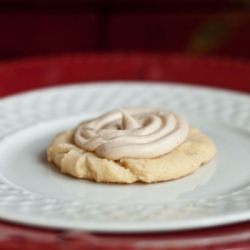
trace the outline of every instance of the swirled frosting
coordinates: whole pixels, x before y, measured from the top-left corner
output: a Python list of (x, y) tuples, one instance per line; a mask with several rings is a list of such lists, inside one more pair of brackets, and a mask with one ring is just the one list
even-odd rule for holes
[(159, 108), (128, 108), (110, 112), (109, 112), (95, 119), (83, 122), (77, 128), (74, 135), (74, 140), (76, 145), (85, 150), (93, 152), (100, 157), (115, 160), (123, 158), (155, 158), (165, 154), (173, 150), (184, 141), (187, 137), (189, 129), (188, 123), (182, 118), (176, 114)]

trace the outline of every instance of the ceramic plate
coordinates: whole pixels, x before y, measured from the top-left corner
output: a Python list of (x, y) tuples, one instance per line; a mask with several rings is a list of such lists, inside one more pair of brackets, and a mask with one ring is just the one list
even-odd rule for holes
[[(181, 85), (130, 82), (114, 82), (97, 84), (71, 85), (66, 87), (45, 89), (5, 98), (0, 100), (0, 218), (11, 221), (39, 226), (67, 229), (81, 229), (90, 231), (109, 232), (129, 232), (168, 231), (215, 226), (249, 220), (250, 216), (250, 96), (227, 91)], [(128, 185), (108, 184), (100, 184), (84, 180), (79, 180), (62, 174), (47, 164), (45, 150), (53, 137), (59, 132), (76, 126), (81, 120), (93, 117), (103, 112), (125, 106), (159, 106), (181, 113), (194, 126), (199, 128), (209, 135), (215, 141), (217, 148), (217, 155), (215, 159), (190, 175), (178, 180), (153, 184), (132, 184)]]

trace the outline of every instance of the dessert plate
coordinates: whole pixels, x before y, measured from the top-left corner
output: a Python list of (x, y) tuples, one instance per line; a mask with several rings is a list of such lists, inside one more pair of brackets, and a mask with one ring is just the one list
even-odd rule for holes
[[(100, 232), (134, 232), (167, 231), (199, 228), (250, 220), (250, 96), (222, 90), (167, 83), (161, 84), (153, 82), (111, 82), (113, 83), (79, 84), (56, 88), (49, 88), (26, 93), (2, 99), (0, 105), (0, 219), (37, 226), (65, 229), (79, 229)], [(59, 132), (76, 126), (81, 120), (93, 117), (99, 114), (117, 108), (130, 106), (158, 106), (175, 111), (183, 115), (192, 125), (201, 129), (213, 139), (217, 147), (217, 154), (215, 159), (202, 167), (194, 173), (178, 180), (153, 184), (142, 184), (138, 183), (129, 185), (107, 184), (101, 184), (84, 180), (79, 180), (62, 174), (46, 162), (46, 149), (53, 137)]]

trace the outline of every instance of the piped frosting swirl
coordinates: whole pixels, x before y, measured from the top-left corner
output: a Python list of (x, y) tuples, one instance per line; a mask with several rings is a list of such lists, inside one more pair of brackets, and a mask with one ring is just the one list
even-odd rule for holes
[(95, 119), (83, 122), (78, 126), (75, 132), (74, 137), (75, 144), (81, 148), (88, 151), (93, 152), (100, 157), (114, 160), (118, 160), (124, 158), (155, 158), (168, 153), (184, 142), (188, 135), (189, 127), (188, 123), (183, 118), (172, 112), (157, 108), (128, 108), (110, 112), (109, 112)]

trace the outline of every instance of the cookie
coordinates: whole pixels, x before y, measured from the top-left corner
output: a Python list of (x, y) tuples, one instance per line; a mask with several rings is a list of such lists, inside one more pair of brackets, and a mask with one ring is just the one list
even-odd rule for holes
[(62, 173), (68, 174), (74, 177), (91, 180), (98, 182), (113, 183), (129, 183), (140, 182), (151, 183), (155, 182), (173, 180), (190, 174), (199, 168), (203, 164), (207, 162), (213, 158), (216, 152), (215, 145), (211, 139), (196, 128), (190, 128), (186, 139), (179, 145), (176, 148), (165, 154), (154, 158), (135, 158), (127, 157), (115, 160), (111, 159), (107, 159), (97, 155), (95, 152), (91, 152), (76, 145), (75, 140), (75, 130), (64, 132), (55, 137), (55, 138), (47, 150), (48, 161), (60, 169)]

